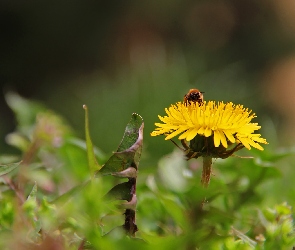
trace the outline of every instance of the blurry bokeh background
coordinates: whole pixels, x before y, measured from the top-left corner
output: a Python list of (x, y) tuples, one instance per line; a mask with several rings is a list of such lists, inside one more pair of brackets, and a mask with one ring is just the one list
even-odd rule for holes
[(5, 144), (5, 135), (15, 129), (15, 120), (5, 101), (5, 94), (13, 91), (27, 98), (37, 100), (65, 117), (79, 138), (84, 138), (84, 112), (82, 105), (87, 104), (90, 111), (91, 133), (95, 144), (106, 152), (114, 151), (133, 112), (140, 114), (145, 120), (145, 159), (156, 159), (165, 153), (170, 152), (174, 146), (159, 138), (152, 138), (148, 135), (154, 128), (158, 113), (164, 115), (164, 108), (177, 101), (182, 100), (184, 94), (191, 88), (197, 88), (205, 92), (205, 100), (231, 101), (242, 104), (254, 110), (259, 117), (255, 120), (262, 125), (262, 135), (271, 143), (268, 147), (272, 147), (292, 145), (294, 139), (295, 109), (295, 2), (291, 0), (194, 1), (190, 0), (154, 1), (105, 1), (93, 0), (11, 1), (3, 0), (0, 4), (0, 71), (1, 93), (0, 108), (1, 120), (0, 124), (1, 152), (8, 153), (13, 150)]

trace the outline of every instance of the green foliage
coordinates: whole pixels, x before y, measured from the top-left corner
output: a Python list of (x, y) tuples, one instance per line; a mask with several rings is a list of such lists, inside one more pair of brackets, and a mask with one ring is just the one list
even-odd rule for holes
[[(284, 174), (284, 166), (290, 164), (287, 160), (293, 153), (291, 149), (277, 152), (263, 151), (249, 151), (255, 155), (254, 159), (247, 158), (231, 157), (225, 160), (213, 160), (213, 176), (208, 188), (204, 189), (200, 183), (202, 167), (202, 162), (198, 160), (185, 161), (181, 151), (177, 148), (170, 154), (162, 157), (156, 166), (140, 168), (139, 163), (142, 149), (143, 129), (143, 120), (139, 115), (133, 114), (125, 130), (123, 138), (116, 151), (109, 157), (91, 143), (88, 123), (86, 123), (86, 141), (76, 138), (70, 128), (62, 118), (38, 104), (15, 95), (9, 103), (17, 115), (27, 114), (28, 118), (18, 118), (18, 129), (8, 137), (8, 142), (20, 150), (20, 155), (1, 157), (0, 176), (0, 249), (7, 249), (220, 249), (229, 250), (252, 249), (292, 249), (295, 243), (293, 215), (294, 199), (287, 199), (294, 194), (295, 189), (278, 189), (282, 186)], [(128, 218), (136, 219), (136, 224), (130, 224)], [(294, 172), (288, 172), (290, 180), (294, 176)], [(139, 230), (135, 234), (137, 224)], [(17, 105), (13, 102), (22, 103)]]
[(96, 158), (95, 157), (93, 146), (90, 135), (89, 126), (89, 120), (88, 109), (86, 105), (82, 106), (85, 110), (85, 133), (87, 149), (88, 163), (90, 171), (91, 177), (94, 177), (95, 171), (96, 171), (102, 168), (101, 167), (97, 162)]
[(4, 165), (0, 165), (0, 176), (1, 176), (5, 175), (9, 173), (15, 169), (20, 165), (20, 162), (16, 163), (13, 163)]

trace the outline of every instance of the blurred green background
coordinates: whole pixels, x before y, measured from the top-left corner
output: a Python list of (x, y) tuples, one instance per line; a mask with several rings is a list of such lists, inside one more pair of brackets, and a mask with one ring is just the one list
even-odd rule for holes
[(1, 121), (0, 125), (1, 145), (1, 152), (8, 153), (14, 150), (5, 144), (5, 135), (14, 130), (15, 121), (11, 112), (5, 102), (4, 95), (12, 90), (27, 98), (37, 100), (66, 118), (79, 137), (84, 138), (84, 113), (81, 105), (87, 104), (90, 112), (93, 143), (108, 153), (116, 149), (118, 141), (131, 114), (135, 112), (141, 115), (145, 122), (145, 137), (144, 162), (155, 161), (162, 155), (171, 151), (175, 147), (159, 138), (150, 138), (149, 133), (153, 130), (158, 114), (164, 115), (164, 108), (177, 101), (182, 100), (184, 94), (191, 88), (198, 88), (205, 92), (205, 100), (231, 101), (242, 104), (252, 109), (258, 116), (257, 120), (262, 126), (262, 135), (271, 143), (270, 147), (291, 145), (293, 140), (295, 117), (294, 105), (295, 65), (294, 49), (295, 31), (295, 4), (291, 1), (252, 0), (242, 1), (192, 1), (188, 0), (158, 1), (97, 1), (92, 0), (30, 1), (0, 1), (0, 76), (2, 95), (0, 102)]

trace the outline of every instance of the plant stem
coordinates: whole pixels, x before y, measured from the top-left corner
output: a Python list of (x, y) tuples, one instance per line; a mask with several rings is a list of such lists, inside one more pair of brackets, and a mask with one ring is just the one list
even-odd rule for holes
[(123, 226), (129, 236), (130, 235), (131, 237), (135, 237), (135, 234), (138, 230), (137, 225), (135, 223), (135, 211), (131, 209), (126, 209), (125, 213), (125, 222)]
[[(134, 209), (130, 208), (126, 209), (124, 214), (125, 216), (125, 222), (123, 226), (128, 235), (132, 236), (130, 237), (135, 237), (135, 234), (138, 230), (137, 226), (135, 223), (135, 216), (136, 214)], [(129, 204), (135, 206), (136, 206), (136, 178), (129, 178), (129, 182), (132, 184), (130, 192), (131, 196), (131, 199), (127, 201), (134, 204)]]
[(201, 182), (203, 186), (203, 187), (207, 188), (209, 184), (212, 170), (212, 157), (210, 156), (203, 156), (203, 164), (202, 177)]

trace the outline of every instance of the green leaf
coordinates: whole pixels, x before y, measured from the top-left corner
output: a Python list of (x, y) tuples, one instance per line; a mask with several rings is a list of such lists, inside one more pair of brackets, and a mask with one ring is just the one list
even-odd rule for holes
[(285, 215), (291, 215), (292, 213), (292, 207), (290, 206), (285, 202), (283, 204), (279, 204), (275, 206), (275, 209), (280, 216)]
[(40, 236), (39, 232), (40, 232), (42, 226), (39, 217), (38, 213), (39, 211), (39, 205), (37, 201), (37, 184), (35, 183), (27, 199), (24, 203), (23, 206), (23, 210), (25, 211), (26, 215), (29, 219), (30, 222), (32, 223), (33, 227), (34, 230), (28, 233), (30, 235), (31, 239), (36, 240), (40, 240)]
[(232, 226), (233, 233), (244, 242), (248, 244), (250, 247), (254, 249), (257, 244), (257, 243), (246, 235), (239, 231), (233, 227)]
[(8, 173), (9, 173), (15, 169), (19, 166), (21, 162), (17, 162), (19, 163), (13, 163), (4, 165), (0, 165), (0, 176), (2, 176)]
[(140, 115), (133, 113), (131, 119), (127, 125), (125, 131), (123, 138), (117, 150), (109, 159), (100, 170), (99, 173), (106, 175), (116, 175), (112, 173), (121, 172), (131, 167), (135, 168), (137, 171), (142, 150), (143, 138), (143, 129), (144, 125), (142, 117)]
[(50, 204), (54, 204), (58, 206), (62, 206), (63, 205), (67, 202), (72, 198), (74, 197), (74, 195), (81, 191), (84, 187), (90, 183), (90, 180), (88, 180), (83, 183), (72, 188), (60, 196), (49, 202)]
[(23, 208), (25, 212), (26, 211), (29, 216), (30, 214), (33, 218), (35, 215), (38, 204), (37, 206), (37, 197), (36, 199), (37, 191), (37, 184), (35, 183), (29, 195), (26, 200), (23, 204)]
[(36, 201), (37, 189), (37, 184), (35, 183), (27, 199), (27, 201), (34, 200), (32, 201)]
[(133, 182), (123, 182), (125, 183), (121, 183), (112, 188), (106, 195), (107, 200), (108, 199), (115, 200), (125, 200), (129, 201), (132, 199), (132, 195), (131, 193), (133, 184), (131, 183)]
[(121, 172), (128, 168), (132, 167), (137, 169), (137, 168), (134, 162), (134, 153), (130, 152), (115, 152), (103, 166), (99, 172), (97, 172), (106, 175), (111, 175), (114, 173)]
[(89, 120), (88, 109), (86, 105), (82, 105), (85, 110), (85, 132), (87, 151), (88, 163), (90, 171), (91, 176), (93, 177), (96, 171), (100, 169), (101, 169), (101, 167), (97, 162), (96, 158), (95, 157), (93, 146), (90, 135), (89, 128)]
[(140, 138), (142, 143), (143, 120), (142, 117), (139, 115), (135, 113), (133, 113), (131, 119), (127, 125), (125, 131), (123, 138), (117, 150), (117, 152), (120, 152), (128, 149), (132, 146), (133, 146)]

